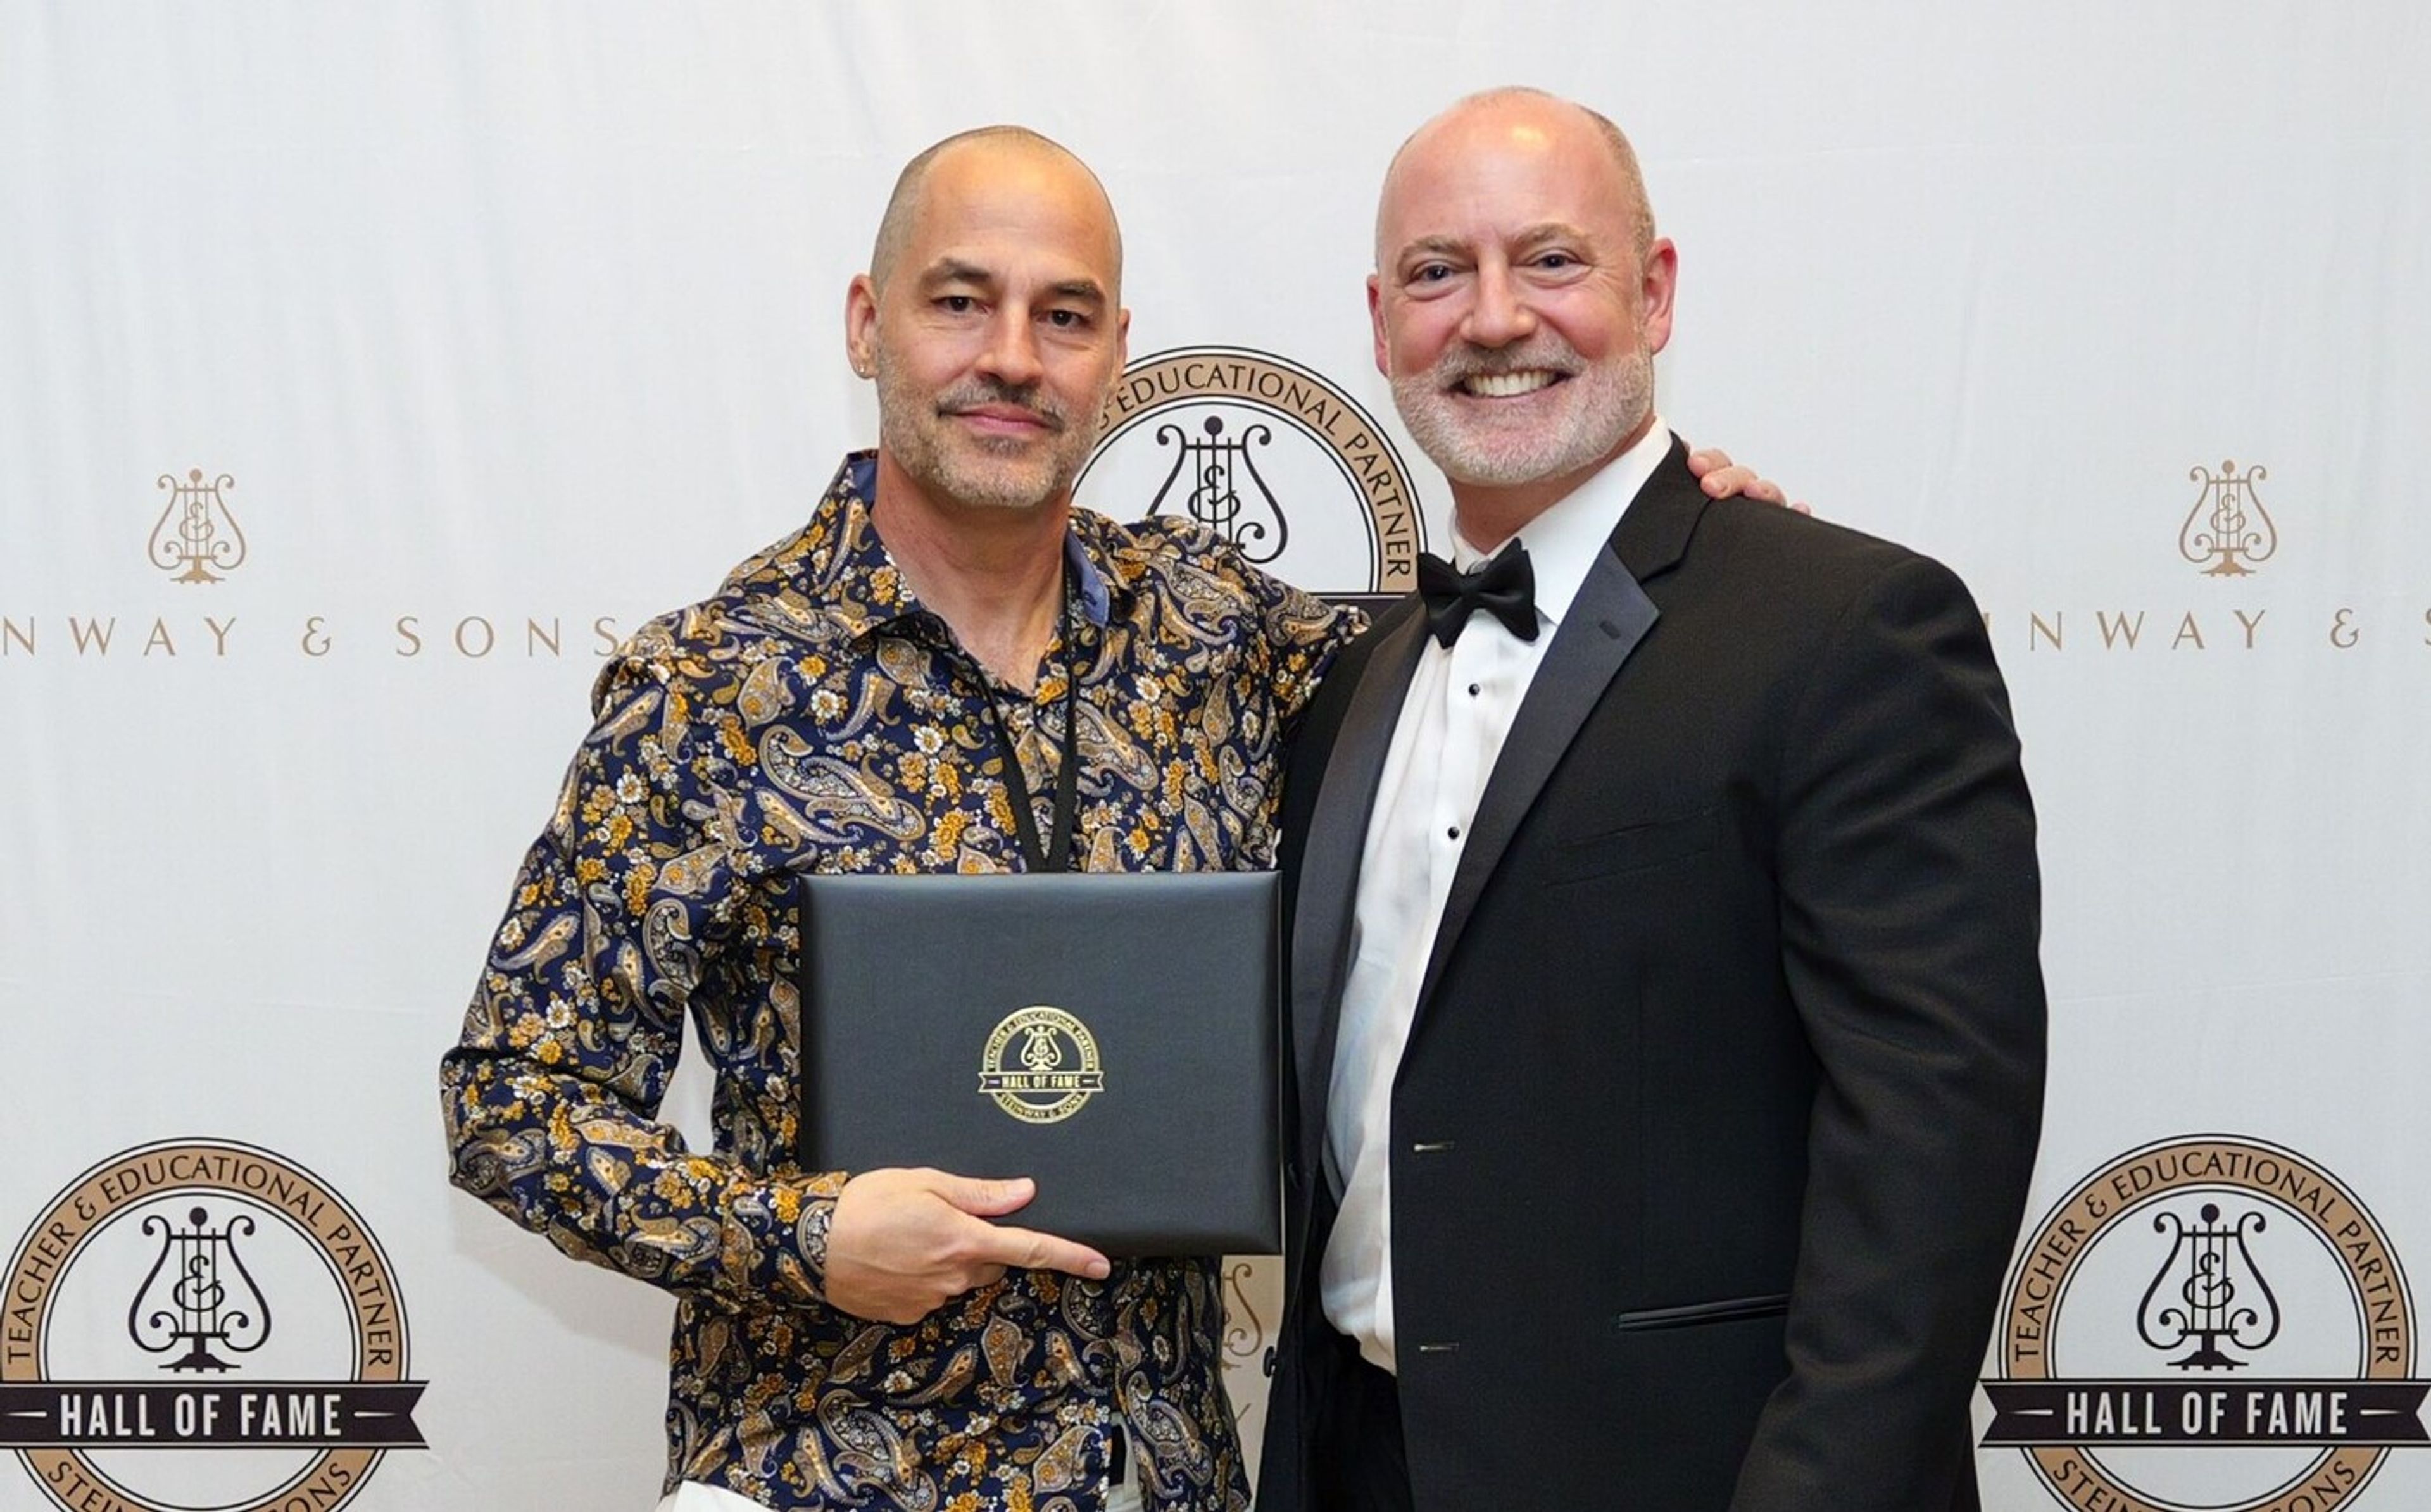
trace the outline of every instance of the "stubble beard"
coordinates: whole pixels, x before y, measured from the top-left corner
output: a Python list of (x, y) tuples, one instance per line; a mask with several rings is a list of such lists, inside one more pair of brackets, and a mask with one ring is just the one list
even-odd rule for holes
[[(1556, 337), (1497, 352), (1456, 348), (1421, 372), (1392, 376), (1394, 402), (1415, 442), (1455, 483), (1490, 488), (1515, 487), (1575, 473), (1611, 456), (1651, 412), (1653, 354), (1641, 342), (1599, 361), (1588, 363)], [(1551, 388), (1560, 393), (1560, 413), (1526, 424), (1496, 423), (1492, 405), (1538, 403), (1537, 396), (1517, 401), (1479, 400), (1450, 391), (1464, 377), (1542, 368), (1570, 375)]]
[[(1097, 407), (1077, 424), (1035, 386), (1016, 388), (976, 377), (937, 394), (924, 392), (892, 363), (881, 347), (873, 357), (880, 415), (880, 442), (904, 473), (930, 493), (975, 509), (1033, 510), (1069, 492), (1094, 444)], [(1050, 427), (1045, 444), (962, 433), (953, 411), (983, 404), (1015, 404), (1042, 417)]]

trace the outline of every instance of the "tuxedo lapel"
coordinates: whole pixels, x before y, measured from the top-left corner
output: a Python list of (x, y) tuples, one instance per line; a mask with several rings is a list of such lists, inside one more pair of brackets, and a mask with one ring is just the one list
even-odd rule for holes
[(1524, 816), (1614, 676), (1658, 616), (1655, 606), (1609, 548), (1601, 552), (1549, 647), (1509, 731), (1468, 831), (1444, 906), (1417, 1001), (1422, 1017), (1442, 969), (1480, 895)]
[(1659, 614), (1639, 583), (1669, 570), (1683, 556), (1704, 501), (1700, 486), (1685, 466), (1685, 444), (1675, 438), (1670, 450), (1628, 508), (1605, 550), (1601, 552), (1565, 615), (1514, 720), (1470, 826), (1441, 916), (1417, 1001), (1422, 1021), (1445, 963), (1511, 839), (1590, 712)]
[(1406, 600), (1396, 622), (1388, 612), (1328, 755), (1303, 848), (1293, 929), (1291, 1020), (1303, 1129), (1321, 1129), (1341, 994), (1348, 969), (1359, 870), (1373, 803), (1407, 689), (1425, 640), (1426, 619)]

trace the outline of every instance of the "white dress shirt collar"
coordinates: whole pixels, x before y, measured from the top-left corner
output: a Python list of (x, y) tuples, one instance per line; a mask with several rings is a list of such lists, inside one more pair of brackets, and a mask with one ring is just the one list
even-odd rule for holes
[[(1543, 622), (1558, 626), (1597, 557), (1610, 539), (1623, 513), (1668, 453), (1673, 435), (1658, 415), (1643, 437), (1517, 532), (1534, 571), (1535, 606)], [(1452, 537), (1453, 564), (1467, 572), (1493, 556), (1502, 543), (1483, 552), (1470, 545), (1455, 522)]]

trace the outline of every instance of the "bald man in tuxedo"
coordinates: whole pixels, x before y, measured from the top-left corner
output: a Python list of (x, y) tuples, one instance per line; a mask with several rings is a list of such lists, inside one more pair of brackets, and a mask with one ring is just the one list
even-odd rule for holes
[(1450, 479), (1454, 555), (1336, 661), (1289, 760), (1283, 841), (1294, 922), (1287, 1302), (1260, 1484), (1261, 1511), (1618, 1507), (1639, 1512), (1939, 1512), (1976, 1505), (1969, 1404), (2037, 1149), (2045, 1038), (2034, 820), (2005, 693), (1973, 603), (1946, 568), (1896, 545), (1764, 505), (1707, 499), (1653, 407), (1652, 357), (1669, 340), (1677, 250), (1656, 236), (1634, 154), (1603, 117), (1534, 91), (1469, 98), (1418, 130), (1387, 173), (1369, 290), (1378, 360), (1413, 435)]

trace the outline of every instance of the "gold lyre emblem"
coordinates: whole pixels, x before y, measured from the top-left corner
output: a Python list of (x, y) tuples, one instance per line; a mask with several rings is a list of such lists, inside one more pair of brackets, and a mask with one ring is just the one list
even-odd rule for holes
[(155, 567), (176, 573), (172, 581), (186, 583), (215, 583), (243, 563), (248, 552), (244, 537), (222, 492), (234, 487), (235, 479), (224, 473), (207, 482), (201, 469), (193, 468), (182, 481), (170, 473), (159, 475), (156, 487), (170, 491), (170, 498), (150, 535), (146, 551)]
[(2232, 460), (2224, 460), (2218, 474), (2199, 465), (2189, 470), (2188, 478), (2205, 486), (2180, 530), (2178, 546), (2184, 558), (2202, 566), (2205, 575), (2246, 575), (2276, 553), (2278, 533), (2254, 485), (2268, 478), (2268, 468), (2255, 464), (2240, 474)]
[(1078, 1112), (1104, 1085), (1098, 1047), (1089, 1029), (1079, 1018), (1059, 1008), (1042, 1005), (1018, 1009), (996, 1024), (982, 1053), (978, 1089), (1010, 1116), (1030, 1123), (1059, 1122)]

